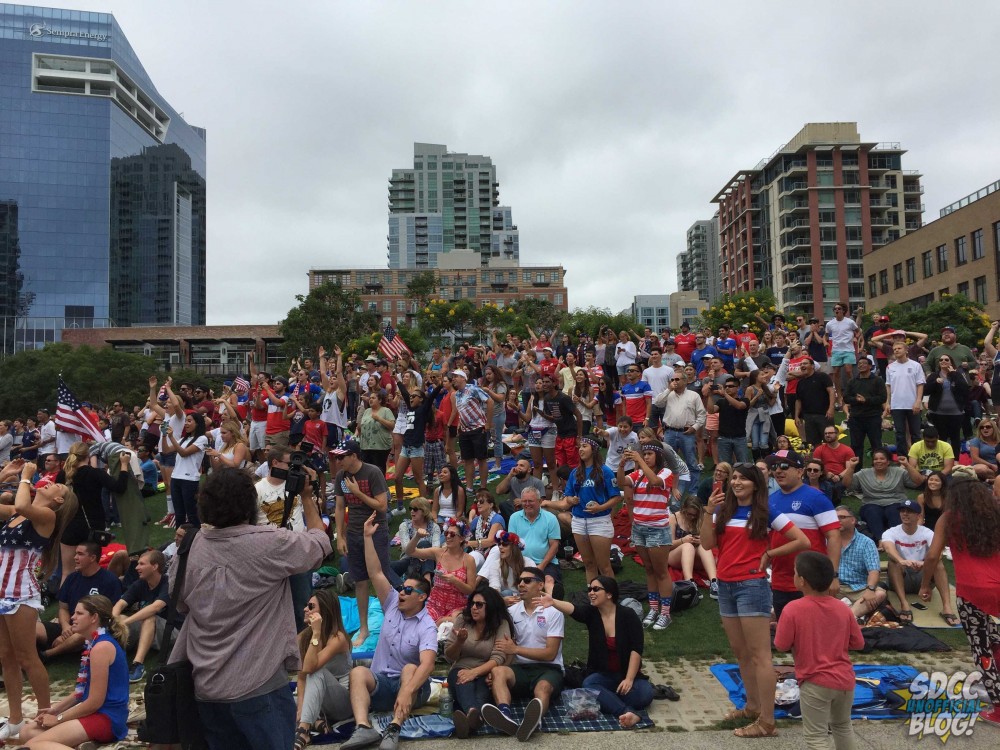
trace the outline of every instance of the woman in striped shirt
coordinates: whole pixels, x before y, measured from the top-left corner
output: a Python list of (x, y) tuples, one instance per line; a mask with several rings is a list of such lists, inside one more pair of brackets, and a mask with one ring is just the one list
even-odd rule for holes
[(0, 506), (0, 519), (5, 521), (0, 531), (0, 658), (9, 706), (9, 720), (0, 729), (0, 742), (18, 736), (24, 721), (22, 710), (22, 669), (26, 672), (40, 711), (50, 708), (50, 692), (47, 672), (39, 658), (35, 643), (35, 631), (38, 614), (42, 609), (39, 585), (34, 573), (36, 566), (41, 565), (43, 580), (50, 575), (58, 558), (60, 537), (67, 523), (76, 514), (78, 502), (72, 490), (64, 484), (51, 483), (37, 489), (32, 499), (31, 479), (37, 469), (34, 463), (10, 463), (0, 476), (0, 481), (14, 477), (20, 468), (20, 478), (13, 506)]
[[(632, 520), (631, 542), (639, 555), (645, 569), (647, 584), (647, 595), (650, 609), (643, 621), (643, 628), (652, 625), (654, 630), (665, 630), (671, 623), (670, 611), (673, 589), (673, 584), (668, 568), (668, 558), (672, 542), (669, 506), (675, 475), (665, 466), (665, 451), (659, 442), (650, 441), (642, 444), (638, 450), (625, 450), (617, 472), (618, 486), (623, 489)], [(637, 469), (626, 476), (623, 467), (632, 460)]]

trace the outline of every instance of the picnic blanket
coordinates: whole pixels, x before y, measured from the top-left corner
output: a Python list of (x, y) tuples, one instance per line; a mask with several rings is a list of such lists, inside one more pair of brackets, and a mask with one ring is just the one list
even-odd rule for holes
[[(362, 645), (352, 651), (352, 657), (356, 659), (371, 659), (374, 654), (375, 647), (377, 643), (383, 620), (383, 613), (380, 601), (375, 597), (369, 597), (368, 614), (369, 636)], [(360, 628), (356, 597), (339, 596), (342, 617), (345, 631), (352, 635), (356, 634)]]
[[(545, 714), (539, 732), (588, 732), (621, 730), (617, 717), (602, 713), (596, 720), (572, 720), (568, 718), (562, 705), (556, 702)], [(454, 732), (454, 725), (451, 719), (435, 713), (412, 716), (404, 722), (400, 735), (401, 739), (411, 740), (448, 737)], [(344, 742), (351, 734), (355, 727), (353, 720), (348, 720), (332, 728), (330, 733), (313, 737), (312, 744), (318, 745)], [(382, 732), (392, 719), (392, 713), (372, 714), (373, 727)], [(511, 705), (512, 717), (519, 722), (523, 719), (526, 700)], [(641, 718), (635, 729), (648, 728), (654, 725), (646, 711), (635, 711)], [(479, 730), (478, 735), (499, 734), (486, 724)], [(430, 704), (423, 709), (429, 709)]]
[[(904, 704), (903, 698), (893, 693), (895, 689), (907, 688), (918, 673), (914, 667), (897, 665), (854, 665), (856, 684), (851, 718), (872, 720), (897, 719), (907, 714), (898, 708)], [(735, 707), (742, 708), (746, 705), (746, 695), (737, 664), (720, 664), (711, 667), (711, 672), (726, 689)], [(800, 718), (797, 702), (790, 706), (775, 705), (775, 718)]]

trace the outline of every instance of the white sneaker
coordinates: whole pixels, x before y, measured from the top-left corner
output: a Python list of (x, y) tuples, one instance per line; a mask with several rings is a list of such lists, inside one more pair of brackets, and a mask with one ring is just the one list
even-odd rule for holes
[(669, 613), (663, 612), (657, 617), (655, 624), (653, 626), (653, 630), (659, 631), (667, 629), (670, 625), (672, 621)]
[(642, 622), (642, 628), (648, 628), (656, 622), (658, 613), (658, 609), (652, 608), (648, 612)]

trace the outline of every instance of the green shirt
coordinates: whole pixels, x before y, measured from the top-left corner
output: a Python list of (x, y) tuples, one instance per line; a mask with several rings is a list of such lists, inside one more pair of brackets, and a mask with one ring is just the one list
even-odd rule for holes
[[(359, 425), (361, 448), (365, 450), (392, 450), (392, 428), (387, 428), (374, 419), (371, 408), (367, 408), (362, 415)], [(382, 420), (394, 421), (394, 416), (389, 408), (382, 406), (377, 414)]]
[[(943, 344), (933, 348), (929, 353), (924, 363), (924, 367), (925, 373), (930, 373), (938, 370), (938, 360), (941, 355), (945, 354), (951, 357), (953, 363), (956, 368), (960, 368), (964, 363), (968, 363), (970, 367), (974, 367), (978, 364), (976, 358), (969, 347), (963, 344), (957, 343), (952, 347), (948, 347)], [(967, 372), (967, 368), (962, 371)]]

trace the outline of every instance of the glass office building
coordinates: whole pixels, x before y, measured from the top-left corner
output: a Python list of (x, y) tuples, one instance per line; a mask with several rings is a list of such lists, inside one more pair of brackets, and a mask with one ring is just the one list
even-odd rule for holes
[(206, 132), (186, 123), (155, 88), (115, 19), (107, 14), (0, 4), (0, 354), (39, 347), (60, 339), (63, 328), (145, 325), (201, 325), (205, 324)]

